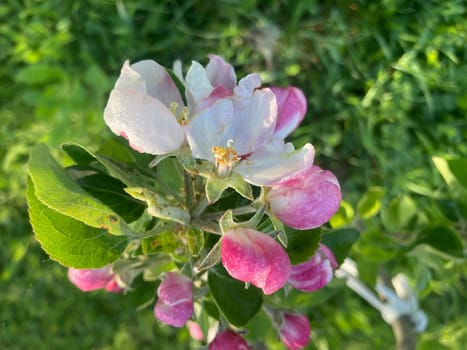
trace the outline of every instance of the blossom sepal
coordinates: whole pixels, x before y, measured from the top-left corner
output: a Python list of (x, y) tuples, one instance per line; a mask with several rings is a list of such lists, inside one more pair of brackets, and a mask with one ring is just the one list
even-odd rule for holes
[(169, 201), (159, 194), (149, 190), (145, 188), (135, 187), (129, 187), (124, 190), (133, 197), (146, 202), (148, 207), (147, 210), (150, 215), (158, 218), (179, 223), (183, 225), (187, 225), (190, 221), (190, 215), (187, 211), (180, 207), (172, 205)]

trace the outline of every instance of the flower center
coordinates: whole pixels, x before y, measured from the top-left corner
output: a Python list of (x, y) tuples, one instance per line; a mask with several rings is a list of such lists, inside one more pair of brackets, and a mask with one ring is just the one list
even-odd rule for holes
[(217, 174), (224, 177), (229, 175), (232, 169), (241, 159), (238, 154), (232, 146), (234, 140), (228, 140), (227, 147), (217, 146), (212, 147), (211, 152), (212, 150), (216, 163)]

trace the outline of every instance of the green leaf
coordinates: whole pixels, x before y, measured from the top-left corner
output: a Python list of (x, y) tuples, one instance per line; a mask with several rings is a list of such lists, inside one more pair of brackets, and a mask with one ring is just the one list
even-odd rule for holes
[(362, 256), (365, 256), (370, 261), (382, 263), (390, 260), (395, 257), (400, 247), (398, 245), (394, 240), (387, 235), (383, 234), (379, 229), (370, 229), (363, 232), (359, 240), (355, 246), (355, 250)]
[(125, 220), (125, 222), (130, 223), (138, 219), (142, 214), (146, 206), (139, 201), (134, 199), (124, 191), (125, 185), (120, 181), (114, 178), (98, 172), (94, 168), (74, 166), (66, 169), (67, 173), (84, 189), (94, 197), (113, 210)]
[(297, 230), (287, 227), (286, 231), (288, 243), (286, 251), (289, 256), (291, 263), (295, 265), (301, 263), (308, 261), (309, 259), (315, 252), (318, 249), (321, 238), (322, 231), (320, 227), (312, 230)]
[(199, 256), (204, 245), (204, 234), (202, 230), (198, 228), (189, 227), (186, 231), (186, 238), (188, 245), (188, 247), (192, 256), (195, 257)]
[(455, 256), (462, 257), (463, 255), (463, 246), (462, 241), (459, 235), (455, 231), (448, 227), (440, 225), (435, 225), (435, 226), (426, 228), (419, 233), (417, 238), (414, 244), (421, 244), (425, 243), (442, 252)]
[(374, 216), (379, 212), (381, 205), (381, 199), (384, 195), (384, 190), (380, 187), (372, 187), (366, 192), (360, 200), (357, 206), (357, 211), (360, 217), (364, 219), (368, 219)]
[(321, 242), (331, 249), (335, 256), (340, 265), (348, 255), (348, 254), (353, 244), (359, 239), (360, 235), (359, 231), (350, 227), (345, 229), (339, 229), (327, 232), (322, 236)]
[(353, 220), (355, 215), (354, 210), (350, 203), (346, 202), (347, 201), (342, 200), (339, 208), (337, 212), (333, 215), (329, 221), (331, 225), (333, 228), (337, 228), (351, 224)]
[(16, 81), (24, 84), (33, 85), (37, 85), (59, 81), (63, 80), (65, 78), (66, 74), (61, 67), (57, 65), (35, 64), (34, 65), (30, 65), (23, 68), (16, 74), (15, 79)]
[(30, 178), (28, 178), (27, 193), (27, 198), (30, 220), (36, 238), (40, 243), (43, 249), (49, 254), (51, 258), (68, 267), (81, 268), (99, 268), (114, 261), (119, 258), (125, 249), (128, 243), (127, 237), (109, 235), (107, 230), (94, 228), (86, 225), (81, 222), (53, 210), (46, 206), (36, 197), (34, 185)]
[(84, 166), (88, 165), (92, 162), (96, 160), (93, 154), (90, 152), (84, 147), (78, 144), (70, 143), (65, 143), (67, 144), (62, 144), (61, 148), (63, 149), (76, 164)]
[(136, 161), (133, 155), (128, 146), (123, 144), (115, 139), (108, 139), (99, 149), (96, 153), (100, 154), (117, 161), (125, 163), (132, 163)]
[(464, 198), (467, 194), (467, 159), (456, 158), (454, 159), (447, 159), (439, 157), (432, 157), (433, 162), (452, 192), (456, 197), (460, 197)]
[(397, 232), (407, 227), (410, 223), (417, 213), (417, 207), (415, 202), (410, 197), (406, 195), (401, 196), (393, 199), (387, 207), (382, 210), (381, 215), (382, 222), (386, 229), (390, 232)]
[(43, 144), (39, 144), (32, 150), (28, 166), (29, 174), (34, 185), (35, 194), (40, 201), (55, 211), (82, 222), (92, 227), (101, 228), (105, 228), (110, 232), (114, 234), (132, 234), (131, 230), (119, 215), (81, 188), (51, 156), (47, 147)]
[(240, 327), (247, 323), (260, 309), (262, 304), (262, 292), (254, 286), (250, 286), (246, 289), (244, 283), (230, 277), (223, 267), (219, 263), (216, 267), (209, 270), (208, 281), (209, 288), (214, 299), (219, 308), (229, 322), (235, 326)]

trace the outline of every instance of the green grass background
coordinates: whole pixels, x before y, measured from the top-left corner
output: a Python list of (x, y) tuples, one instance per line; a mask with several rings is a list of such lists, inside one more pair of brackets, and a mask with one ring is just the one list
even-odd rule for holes
[[(467, 221), (461, 217), (453, 220), (432, 203), (426, 194), (447, 191), (431, 160), (432, 156), (467, 157), (467, 3), (461, 0), (262, 1), (258, 0), (187, 1), (117, 0), (3, 0), (0, 5), (0, 349), (185, 349), (198, 347), (183, 329), (180, 333), (156, 323), (151, 308), (137, 309), (153, 296), (154, 291), (137, 291), (124, 297), (102, 293), (83, 294), (68, 282), (65, 269), (49, 259), (32, 236), (24, 198), (25, 164), (32, 146), (38, 142), (46, 142), (56, 150), (63, 141), (74, 141), (90, 147), (97, 145), (109, 134), (102, 117), (103, 106), (124, 60), (153, 59), (168, 67), (178, 58), (187, 66), (193, 59), (205, 64), (209, 53), (219, 54), (235, 66), (238, 76), (255, 71), (261, 73), (266, 84), (299, 86), (308, 98), (308, 112), (304, 123), (291, 139), (297, 146), (311, 141), (317, 149), (316, 163), (335, 172), (341, 182), (345, 200), (355, 207), (370, 186), (379, 186), (384, 192), (382, 204), (405, 195), (413, 200), (417, 215), (454, 225), (465, 242)], [(426, 250), (409, 251), (401, 257), (386, 256), (379, 237), (405, 243), (413, 234), (410, 229), (388, 235), (380, 230), (380, 216), (374, 216), (364, 224), (377, 233), (356, 246), (351, 255), (368, 269), (363, 272), (370, 277), (382, 263), (392, 273), (407, 270), (421, 297), (421, 304), (431, 320), (427, 331), (419, 336), (418, 349), (461, 349), (466, 343), (466, 263)], [(309, 349), (389, 349), (395, 345), (391, 330), (372, 309), (350, 291), (343, 289), (321, 306), (304, 305), (312, 321), (313, 333)], [(268, 333), (265, 343), (272, 349), (284, 348)]]

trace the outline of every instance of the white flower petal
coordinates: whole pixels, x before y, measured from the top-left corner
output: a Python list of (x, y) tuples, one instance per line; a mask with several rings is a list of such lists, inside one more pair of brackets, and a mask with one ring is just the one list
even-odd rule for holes
[(169, 108), (173, 102), (177, 103), (178, 107), (182, 108), (184, 104), (179, 91), (174, 82), (163, 66), (152, 60), (143, 60), (131, 65), (130, 69), (139, 74), (140, 78), (144, 80), (146, 88), (146, 93), (164, 104)]
[(141, 92), (131, 89), (114, 88), (111, 93), (104, 111), (104, 119), (107, 124), (115, 134), (120, 135), (128, 139), (131, 146), (138, 151), (157, 155), (169, 153), (180, 148), (184, 141), (184, 133), (182, 127), (177, 121), (175, 117), (165, 105), (157, 100)]
[(233, 112), (232, 101), (229, 99), (219, 99), (212, 105), (202, 111), (191, 120), (189, 124), (185, 126), (185, 130), (188, 142), (192, 151), (193, 157), (208, 160), (214, 162), (215, 160), (212, 150), (213, 146), (227, 147), (227, 141), (225, 134), (232, 122), (233, 116)]
[(210, 82), (207, 73), (205, 69), (202, 65), (195, 61), (193, 61), (188, 71), (185, 79), (186, 89), (187, 98), (190, 110), (192, 108), (203, 99), (209, 96), (213, 89), (213, 87)]
[(259, 150), (254, 153), (235, 167), (234, 171), (238, 173), (248, 182), (254, 185), (263, 186), (269, 186), (286, 180), (292, 176), (297, 174), (303, 171), (312, 165), (315, 152), (314, 148), (311, 144), (307, 144), (302, 148), (298, 150), (294, 150), (293, 144), (289, 143), (284, 144), (283, 140), (275, 137)]
[(239, 85), (234, 90), (233, 102), (234, 112), (234, 117), (228, 131), (227, 138), (234, 141), (233, 146), (239, 155), (246, 155), (251, 153), (263, 146), (271, 137), (275, 128), (277, 116), (277, 107), (274, 93), (269, 88), (259, 89), (261, 85), (261, 80), (257, 74), (251, 74), (239, 81)]

